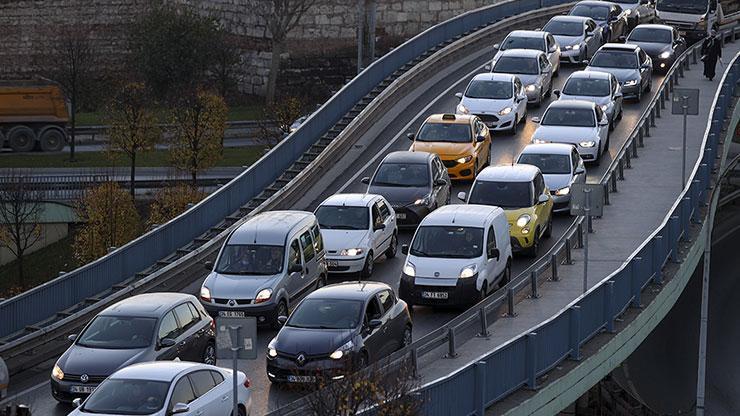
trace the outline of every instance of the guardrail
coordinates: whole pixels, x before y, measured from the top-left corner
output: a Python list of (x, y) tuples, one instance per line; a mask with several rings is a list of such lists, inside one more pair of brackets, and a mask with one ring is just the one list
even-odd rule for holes
[[(717, 94), (710, 129), (704, 140), (704, 151), (689, 180), (690, 186), (684, 190), (664, 222), (622, 267), (556, 315), (529, 333), (510, 341), (476, 363), (469, 364), (449, 376), (422, 387), (419, 391), (425, 415), (471, 414), (482, 415), (486, 407), (524, 386), (535, 388), (537, 377), (550, 370), (567, 357), (579, 358), (581, 346), (602, 330), (612, 331), (615, 319), (631, 305), (639, 305), (640, 293), (651, 281), (660, 282), (660, 270), (669, 257), (676, 255), (679, 241), (698, 214), (697, 208), (703, 203), (715, 158), (718, 138), (736, 80), (740, 77), (740, 62), (736, 61)], [(525, 296), (539, 297), (537, 287), (546, 280), (558, 281), (558, 264), (571, 264), (571, 250), (583, 246), (583, 233), (591, 231), (592, 225), (579, 216), (548, 253), (502, 288), (465, 312), (389, 357), (387, 372), (410, 360), (416, 373), (419, 358), (447, 344), (447, 356), (455, 356), (457, 346), (467, 338), (487, 335), (488, 325), (504, 312), (509, 316), (515, 315), (516, 300)], [(638, 157), (638, 150), (661, 114), (675, 85), (679, 85), (684, 69), (698, 62), (699, 43), (688, 48), (670, 69), (630, 135), (600, 180), (605, 190), (605, 204), (609, 205), (609, 193), (617, 192), (618, 182), (624, 179), (624, 171), (631, 168), (631, 159)], [(269, 414), (286, 416), (302, 414), (306, 411), (306, 399), (300, 399)], [(728, 37), (734, 41), (736, 31), (732, 29), (721, 33), (722, 42)]]
[[(244, 130), (248, 131), (250, 135), (254, 135), (260, 128), (265, 127), (277, 128), (277, 126), (273, 120), (266, 120), (262, 121), (256, 120), (243, 120), (239, 121), (227, 121), (226, 124), (227, 130)], [(110, 128), (108, 125), (89, 125), (87, 126), (78, 126), (74, 129), (76, 137), (83, 136), (91, 136), (90, 142), (95, 142), (97, 136), (105, 136)], [(165, 129), (173, 127), (175, 126), (172, 124), (158, 124), (158, 127)], [(102, 140), (98, 140), (98, 142), (102, 142)]]

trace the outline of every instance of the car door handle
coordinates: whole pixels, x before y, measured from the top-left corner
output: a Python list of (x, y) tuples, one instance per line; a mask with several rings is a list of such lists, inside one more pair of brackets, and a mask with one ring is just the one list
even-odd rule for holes
[(230, 397), (227, 395), (226, 395), (222, 397), (221, 400), (223, 402), (227, 401), (227, 399), (228, 401)]

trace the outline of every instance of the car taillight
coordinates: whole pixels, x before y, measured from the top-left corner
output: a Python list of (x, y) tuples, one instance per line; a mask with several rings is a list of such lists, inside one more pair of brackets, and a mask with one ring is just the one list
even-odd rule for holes
[(214, 318), (211, 318), (210, 326), (211, 328), (214, 332), (216, 331), (216, 327), (215, 320)]
[(247, 378), (249, 377), (245, 378), (244, 385), (245, 388), (250, 388), (251, 382), (249, 378)]

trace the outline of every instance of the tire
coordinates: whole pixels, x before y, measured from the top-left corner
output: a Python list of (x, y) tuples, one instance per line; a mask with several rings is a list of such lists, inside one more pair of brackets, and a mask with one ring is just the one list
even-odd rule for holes
[(398, 241), (396, 232), (394, 233), (391, 238), (391, 242), (390, 242), (389, 246), (384, 253), (387, 259), (391, 259), (396, 257), (397, 251), (397, 245)]
[(539, 230), (535, 230), (534, 236), (534, 240), (532, 246), (527, 250), (527, 254), (531, 257), (536, 258), (538, 254), (539, 248), (539, 241), (540, 239), (539, 234)]
[(546, 238), (550, 238), (552, 234), (552, 220), (553, 214), (551, 211), (550, 216), (548, 222), (547, 227), (544, 232), (543, 236)]
[[(512, 127), (511, 128), (510, 127), (509, 134), (513, 136), (517, 134), (517, 129), (519, 121), (518, 117), (516, 114), (515, 116)], [(490, 151), (489, 154), (490, 156)]]
[(243, 406), (239, 406), (238, 411), (238, 415), (241, 416), (247, 416), (246, 411)]
[(28, 152), (32, 151), (36, 144), (36, 135), (31, 128), (24, 126), (18, 126), (11, 128), (7, 135), (7, 140), (10, 147), (16, 152)]
[(479, 302), (485, 299), (488, 293), (488, 284), (486, 280), (484, 280), (481, 289), (478, 293), (478, 298), (476, 302), (475, 303)]
[(47, 152), (57, 152), (62, 150), (66, 141), (63, 132), (55, 128), (51, 128), (44, 131), (41, 135), (39, 139), (39, 144), (42, 151)]
[(278, 330), (282, 328), (282, 324), (279, 322), (277, 318), (282, 315), (283, 316), (288, 316), (288, 309), (287, 304), (285, 300), (281, 300), (278, 305), (276, 312), (275, 320), (272, 324), (273, 328), (276, 330)]
[(401, 340), (401, 345), (399, 349), (402, 349), (411, 344), (413, 340), (413, 336), (412, 327), (408, 324), (405, 328), (402, 341)]
[(216, 354), (215, 345), (213, 341), (209, 341), (204, 350), (202, 355), (201, 360), (204, 364), (212, 365), (216, 365)]
[(326, 276), (322, 275), (317, 279), (316, 287), (315, 289), (317, 290), (326, 285), (327, 281)]
[(507, 263), (504, 271), (503, 271), (501, 276), (499, 280), (498, 287), (502, 288), (510, 281), (511, 277), (511, 262), (507, 260)]
[(367, 279), (367, 278), (371, 277), (374, 267), (374, 257), (372, 252), (371, 251), (367, 253), (365, 264), (361, 272), (361, 278)]

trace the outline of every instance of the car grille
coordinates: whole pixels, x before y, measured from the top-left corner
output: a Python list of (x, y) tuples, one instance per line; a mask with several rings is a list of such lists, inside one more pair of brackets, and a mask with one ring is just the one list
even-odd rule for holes
[[(253, 302), (252, 301), (251, 299), (233, 299), (235, 300), (237, 305), (249, 305)], [(214, 298), (214, 301), (216, 304), (227, 305), (230, 299)]]
[(491, 123), (498, 122), (499, 118), (495, 115), (487, 114), (475, 114), (485, 123)]
[[(105, 380), (109, 376), (92, 375), (88, 375), (88, 381), (85, 383), (94, 384), (98, 384)], [(81, 382), (81, 375), (75, 374), (69, 374), (65, 373), (63, 380), (70, 382)]]
[(455, 160), (442, 160), (443, 163), (445, 167), (450, 168), (454, 167), (458, 165), (458, 162)]

